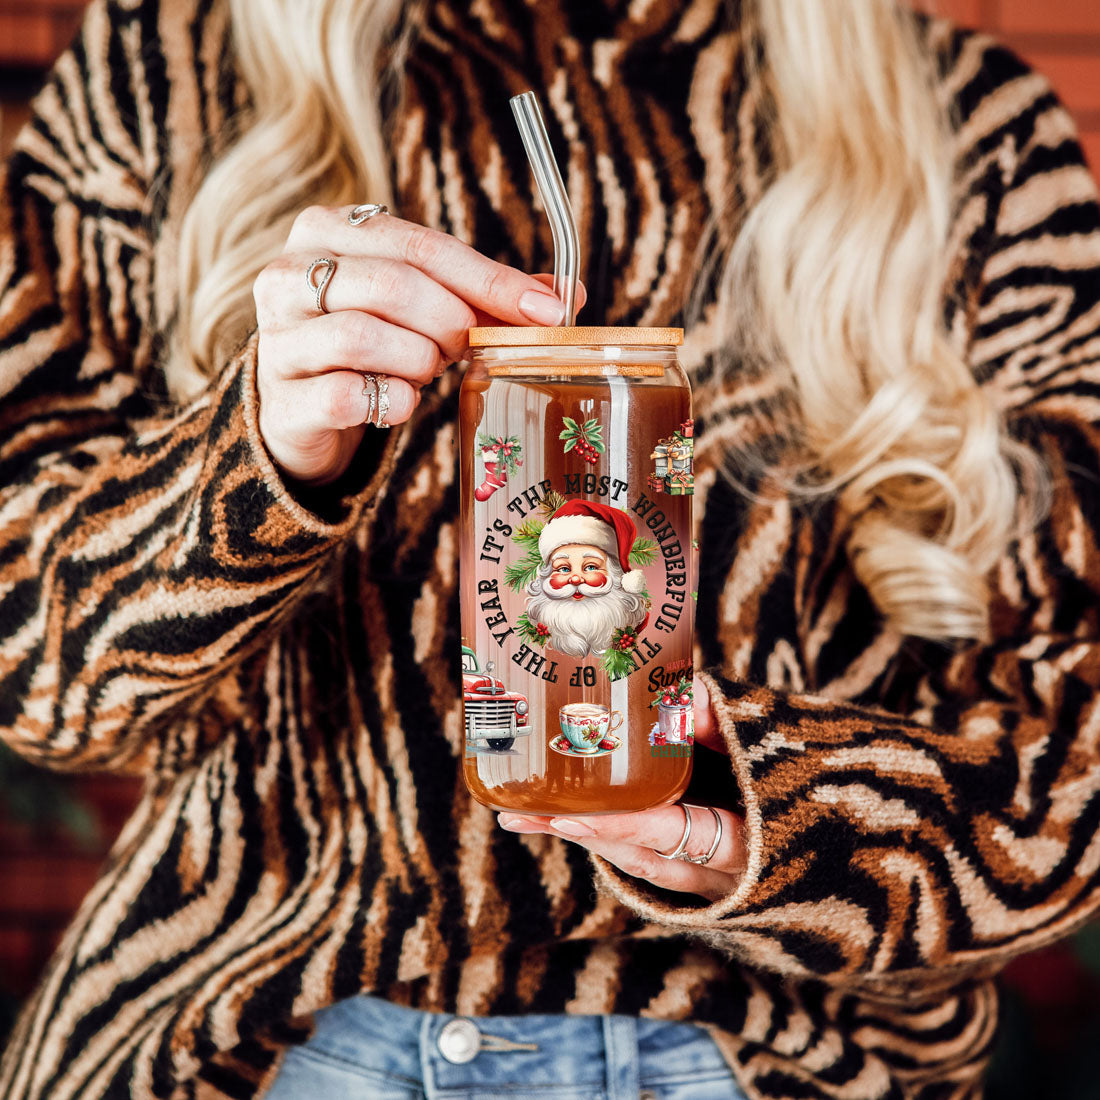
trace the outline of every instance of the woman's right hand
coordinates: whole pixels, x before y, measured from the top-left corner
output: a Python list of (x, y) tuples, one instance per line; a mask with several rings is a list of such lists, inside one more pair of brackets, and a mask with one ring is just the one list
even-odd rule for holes
[[(262, 270), (253, 286), (259, 333), (257, 377), (260, 403), (259, 427), (267, 448), (281, 469), (298, 481), (320, 485), (334, 480), (347, 468), (362, 438), (369, 409), (362, 373), (370, 372), (388, 379), (390, 406), (385, 423), (391, 427), (408, 419), (419, 402), (419, 390), (467, 351), (467, 329), (479, 323), (554, 325), (560, 323), (564, 308), (542, 280), (489, 259), (452, 236), (382, 213), (354, 226), (347, 221), (351, 207), (312, 206), (298, 214), (282, 255)], [(337, 263), (324, 296), (325, 313), (320, 313), (305, 275), (312, 262), (325, 256)]]

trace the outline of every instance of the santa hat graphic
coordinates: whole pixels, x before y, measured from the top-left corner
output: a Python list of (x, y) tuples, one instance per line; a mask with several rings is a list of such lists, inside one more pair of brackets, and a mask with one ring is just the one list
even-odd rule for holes
[(622, 586), (625, 591), (639, 595), (645, 588), (645, 579), (641, 570), (631, 568), (629, 556), (637, 536), (634, 520), (625, 512), (601, 503), (574, 499), (560, 506), (543, 528), (539, 538), (538, 549), (543, 561), (547, 561), (552, 553), (561, 546), (571, 544), (596, 546), (617, 561), (623, 572)]

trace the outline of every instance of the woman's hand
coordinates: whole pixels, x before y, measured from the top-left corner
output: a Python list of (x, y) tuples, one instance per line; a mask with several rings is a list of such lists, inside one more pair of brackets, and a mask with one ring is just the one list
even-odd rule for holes
[[(381, 213), (356, 226), (347, 221), (351, 207), (313, 207), (299, 213), (281, 256), (262, 270), (253, 286), (259, 333), (258, 372), (260, 434), (275, 461), (287, 474), (303, 482), (321, 484), (334, 480), (347, 468), (361, 440), (369, 408), (362, 372), (385, 376), (389, 384), (388, 427), (407, 421), (419, 401), (419, 390), (466, 352), (468, 328), (480, 323), (555, 325), (563, 319), (562, 303), (547, 289), (551, 276), (535, 277), (488, 259), (452, 236)], [(336, 265), (324, 295), (325, 313), (319, 312), (305, 277), (312, 261), (330, 257)]]
[[(736, 887), (746, 866), (742, 818), (726, 810), (676, 804), (633, 813), (593, 815), (575, 818), (526, 815), (506, 812), (497, 815), (501, 827), (519, 833), (544, 833), (577, 843), (615, 865), (625, 873), (670, 890), (698, 895), (713, 901), (729, 895)], [(698, 677), (693, 684), (696, 741), (720, 752), (727, 748), (718, 730), (705, 685)], [(722, 834), (713, 855), (705, 866), (678, 859), (662, 859), (657, 852), (671, 853), (679, 846), (685, 832), (685, 813), (691, 814), (691, 830), (684, 854), (697, 858), (708, 853), (717, 838), (719, 819)]]
[[(678, 804), (635, 813), (594, 815), (581, 818), (543, 817), (505, 813), (497, 814), (502, 828), (521, 833), (543, 832), (571, 841), (606, 859), (628, 875), (646, 880), (665, 889), (698, 895), (713, 901), (728, 895), (736, 888), (746, 863), (742, 832), (743, 819), (725, 810), (683, 806)], [(698, 858), (709, 851), (717, 835), (716, 812), (722, 821), (722, 836), (714, 855), (705, 866), (677, 859), (662, 859), (657, 853), (675, 851), (685, 831), (685, 811), (691, 814), (692, 828), (686, 854)]]

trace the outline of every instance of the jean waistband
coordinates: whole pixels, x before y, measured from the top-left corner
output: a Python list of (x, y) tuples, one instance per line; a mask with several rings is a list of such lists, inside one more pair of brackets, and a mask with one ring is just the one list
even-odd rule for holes
[[(412, 1009), (366, 995), (339, 1002), (317, 1014), (315, 1033), (308, 1046), (332, 1059), (376, 1073), (422, 1082), (427, 1095), (465, 1089), (475, 1095), (516, 1082), (532, 1088), (576, 1089), (578, 1094), (637, 1099), (647, 1081), (728, 1076), (730, 1070), (707, 1032), (693, 1025), (615, 1015), (597, 1016), (537, 1015), (461, 1017)], [(737, 1090), (723, 1095), (743, 1095)]]

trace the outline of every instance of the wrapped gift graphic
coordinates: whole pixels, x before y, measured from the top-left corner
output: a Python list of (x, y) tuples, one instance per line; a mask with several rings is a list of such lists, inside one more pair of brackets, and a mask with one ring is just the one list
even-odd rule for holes
[(655, 492), (666, 492), (672, 495), (692, 495), (694, 490), (693, 469), (694, 445), (694, 421), (689, 419), (681, 423), (679, 430), (670, 436), (659, 440), (650, 456), (655, 465), (653, 473), (647, 478), (647, 486)]
[(662, 440), (658, 442), (650, 456), (655, 464), (654, 477), (662, 480), (667, 476), (669, 467), (668, 444), (668, 440)]
[(692, 468), (693, 448), (690, 441), (678, 441), (668, 448), (669, 468), (669, 474), (671, 475), (677, 472), (690, 472)]
[(685, 471), (675, 471), (667, 480), (667, 492), (671, 495), (693, 495), (694, 487), (694, 479), (692, 473)]

